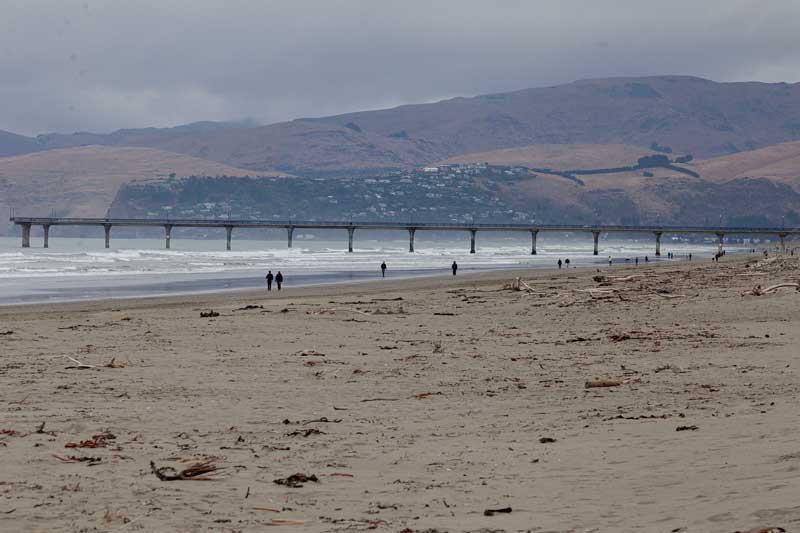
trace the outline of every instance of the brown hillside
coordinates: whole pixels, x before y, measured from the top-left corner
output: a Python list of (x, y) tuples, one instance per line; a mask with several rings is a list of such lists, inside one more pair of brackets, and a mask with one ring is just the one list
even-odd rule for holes
[[(730, 222), (758, 224), (777, 223), (783, 214), (797, 212), (799, 193), (785, 187), (794, 184), (797, 191), (800, 162), (800, 143), (787, 143), (778, 146), (697, 162), (693, 169), (710, 179), (696, 178), (664, 168), (649, 169), (654, 177), (645, 177), (641, 171), (579, 176), (585, 185), (580, 185), (561, 176), (537, 172), (537, 177), (529, 180), (508, 182), (499, 194), (515, 208), (555, 220), (570, 219), (585, 222), (612, 221), (623, 223), (705, 224), (718, 221), (720, 215)], [(537, 145), (522, 148), (498, 150), (453, 157), (440, 163), (487, 163), (499, 165), (516, 165), (557, 170), (607, 168), (634, 165), (638, 158), (655, 152), (627, 145)]]
[(656, 153), (651, 150), (629, 145), (615, 144), (604, 145), (598, 144), (542, 144), (516, 148), (503, 149), (486, 152), (473, 153), (456, 156), (442, 161), (437, 164), (472, 163), (482, 163), (487, 162), (493, 165), (516, 165), (539, 168), (549, 168), (558, 170), (606, 168), (626, 166), (635, 164), (638, 158)]
[(230, 130), (223, 135), (212, 133), (199, 137), (190, 136), (178, 137), (160, 145), (163, 149), (232, 164), (238, 167), (259, 170), (263, 168), (278, 169), (295, 174), (314, 173), (322, 174), (404, 167), (410, 165), (419, 165), (445, 157), (448, 153), (424, 141), (393, 138), (371, 132), (357, 131), (348, 127), (312, 121), (300, 120), (258, 128)]
[(564, 85), (400, 107), (269, 125), (257, 128), (174, 138), (159, 147), (253, 169), (269, 167), (296, 173), (332, 172), (423, 165), (458, 155), (534, 145), (571, 144), (632, 145), (646, 148), (655, 142), (680, 154), (692, 153), (695, 157), (710, 157), (800, 139), (800, 84), (719, 83), (692, 77), (666, 76), (660, 77), (586, 80)]
[(800, 192), (800, 142), (789, 142), (751, 151), (734, 154), (696, 162), (696, 170), (706, 179), (717, 181), (726, 181), (743, 177), (762, 177), (789, 185)]
[[(134, 181), (163, 179), (174, 173), (178, 178), (193, 175), (220, 175), (243, 176), (253, 172), (194, 157), (147, 148), (91, 146), (86, 147), (52, 150), (19, 156), (0, 158), (0, 210), (5, 216), (12, 206), (19, 215), (47, 215), (53, 211), (62, 216), (103, 216), (121, 185)], [(273, 172), (259, 172), (258, 175), (278, 175)]]

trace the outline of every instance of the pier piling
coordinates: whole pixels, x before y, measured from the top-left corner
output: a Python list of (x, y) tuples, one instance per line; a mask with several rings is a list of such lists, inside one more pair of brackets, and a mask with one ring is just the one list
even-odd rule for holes
[(232, 236), (233, 226), (225, 226), (226, 232), (226, 250), (229, 251), (231, 250), (231, 246)]
[(348, 234), (348, 253), (352, 253), (353, 251), (353, 240), (355, 228), (353, 227), (349, 227), (347, 228)]
[(22, 224), (22, 248), (30, 248), (30, 240), (31, 224)]

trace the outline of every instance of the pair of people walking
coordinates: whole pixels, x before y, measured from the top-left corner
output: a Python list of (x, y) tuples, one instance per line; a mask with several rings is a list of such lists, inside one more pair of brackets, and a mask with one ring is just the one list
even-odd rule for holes
[(280, 291), (282, 286), (283, 280), (284, 279), (282, 274), (279, 270), (276, 275), (272, 275), (271, 269), (266, 276), (267, 287), (268, 291), (271, 291), (273, 282), (274, 279), (278, 291)]

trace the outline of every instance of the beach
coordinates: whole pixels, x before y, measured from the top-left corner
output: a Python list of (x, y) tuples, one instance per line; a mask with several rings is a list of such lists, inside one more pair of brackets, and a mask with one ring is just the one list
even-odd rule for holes
[(800, 292), (791, 286), (763, 289), (800, 279), (798, 257), (747, 257), (651, 265), (493, 271), (473, 274), (375, 282), (213, 294), (0, 307), (0, 531), (261, 531), (270, 526), (289, 531), (498, 531), (575, 532), (598, 531), (719, 532), (800, 530)]

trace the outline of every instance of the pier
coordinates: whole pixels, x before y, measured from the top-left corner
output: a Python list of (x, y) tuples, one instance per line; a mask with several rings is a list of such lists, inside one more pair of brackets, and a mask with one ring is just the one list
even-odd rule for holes
[(339, 229), (348, 231), (348, 252), (354, 252), (355, 230), (406, 230), (409, 236), (409, 252), (414, 253), (414, 239), (417, 231), (451, 231), (470, 232), (470, 253), (476, 253), (477, 233), (489, 231), (516, 232), (529, 232), (531, 236), (531, 255), (537, 255), (537, 237), (540, 232), (579, 232), (590, 233), (593, 237), (593, 255), (599, 255), (601, 234), (617, 233), (638, 234), (649, 233), (654, 236), (655, 256), (661, 256), (661, 242), (663, 234), (704, 234), (717, 236), (718, 251), (723, 252), (725, 235), (765, 235), (778, 237), (782, 252), (786, 249), (786, 238), (792, 235), (800, 235), (800, 227), (733, 227), (626, 225), (571, 225), (520, 223), (497, 224), (489, 223), (439, 223), (411, 222), (407, 223), (355, 221), (301, 221), (205, 219), (145, 219), (97, 218), (17, 217), (11, 217), (10, 221), (21, 228), (22, 248), (29, 248), (31, 243), (31, 227), (41, 226), (43, 230), (43, 247), (49, 247), (51, 226), (96, 226), (104, 228), (106, 248), (110, 248), (112, 227), (163, 227), (165, 237), (165, 248), (169, 250), (172, 229), (177, 227), (210, 228), (225, 229), (226, 249), (231, 251), (234, 229), (245, 228), (286, 229), (288, 248), (292, 247), (294, 229)]

